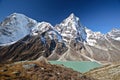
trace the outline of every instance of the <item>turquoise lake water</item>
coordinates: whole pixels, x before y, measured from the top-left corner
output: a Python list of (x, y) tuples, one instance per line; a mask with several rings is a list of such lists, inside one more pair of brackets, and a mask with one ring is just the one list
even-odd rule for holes
[(99, 67), (103, 66), (102, 65), (96, 62), (86, 61), (48, 61), (52, 64), (62, 64), (67, 67), (70, 68), (71, 68), (76, 71), (84, 73), (85, 72), (87, 72), (92, 69)]

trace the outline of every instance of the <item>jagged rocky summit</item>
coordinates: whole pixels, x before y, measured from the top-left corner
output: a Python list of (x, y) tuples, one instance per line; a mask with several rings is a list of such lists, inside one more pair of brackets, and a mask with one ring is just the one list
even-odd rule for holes
[(110, 62), (115, 62), (120, 61), (120, 44), (120, 29), (114, 29), (106, 34), (103, 34), (99, 32), (94, 32), (91, 30), (81, 25), (79, 18), (74, 15), (73, 13), (67, 18), (60, 23), (55, 26), (52, 26), (50, 23), (46, 22), (39, 22), (30, 18), (29, 18), (22, 14), (17, 13), (13, 13), (4, 20), (0, 25), (0, 60), (1, 62), (10, 61), (30, 60), (38, 59), (41, 55), (42, 56), (46, 57), (49, 60), (76, 61), (94, 61), (99, 63)]

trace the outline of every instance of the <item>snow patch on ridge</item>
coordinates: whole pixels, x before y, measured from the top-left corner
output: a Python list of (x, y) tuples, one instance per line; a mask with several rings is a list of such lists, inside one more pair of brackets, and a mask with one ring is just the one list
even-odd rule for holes
[(114, 29), (110, 31), (110, 33), (109, 31), (107, 35), (111, 37), (112, 39), (120, 41), (120, 29)]
[(85, 28), (85, 30), (87, 34), (86, 40), (89, 45), (94, 46), (95, 46), (96, 43), (97, 45), (97, 41), (95, 40), (100, 40), (104, 39), (104, 34), (103, 34), (100, 32), (94, 32), (91, 30), (87, 28)]
[(51, 29), (53, 29), (53, 26), (49, 23), (45, 22), (41, 22), (37, 24), (32, 30), (33, 35), (41, 34)]

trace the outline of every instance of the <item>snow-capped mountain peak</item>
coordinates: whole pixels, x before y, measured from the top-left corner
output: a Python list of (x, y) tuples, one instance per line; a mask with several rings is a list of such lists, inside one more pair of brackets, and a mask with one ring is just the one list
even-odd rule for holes
[(23, 25), (29, 22), (37, 23), (35, 20), (31, 19), (26, 16), (22, 14), (16, 13), (14, 13), (12, 14), (5, 19), (2, 23), (1, 26), (6, 26), (19, 24)]
[(75, 13), (72, 13), (72, 15), (71, 13), (69, 17), (65, 19), (65, 22), (73, 22), (77, 23), (79, 20), (80, 19), (73, 14)]
[(5, 19), (0, 25), (0, 45), (9, 44), (17, 41), (29, 34), (32, 28), (37, 25), (37, 21), (34, 20), (25, 16), (25, 15), (17, 13), (14, 13), (12, 14)]
[(79, 18), (77, 17), (72, 13), (71, 15), (70, 13), (70, 16), (64, 20), (63, 21), (60, 25), (63, 26), (71, 27), (72, 29), (77, 30), (77, 28), (78, 28), (80, 23), (79, 22)]
[(57, 25), (55, 26), (57, 27), (55, 27), (58, 32), (62, 35), (63, 39), (65, 42), (69, 42), (71, 38), (72, 39), (75, 39), (79, 41), (84, 41), (86, 37), (85, 38), (86, 35), (84, 27), (80, 24), (79, 18), (77, 17), (72, 13), (69, 17), (64, 20), (63, 21), (63, 22)]

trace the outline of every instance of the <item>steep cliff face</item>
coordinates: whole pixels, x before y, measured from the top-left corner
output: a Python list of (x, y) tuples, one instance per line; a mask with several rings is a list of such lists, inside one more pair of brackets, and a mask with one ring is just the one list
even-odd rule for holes
[(41, 56), (45, 56), (47, 59), (52, 60), (61, 60), (65, 61), (69, 60), (80, 61), (95, 61), (100, 63), (103, 62), (113, 62), (120, 61), (120, 44), (120, 29), (114, 29), (106, 34), (103, 34), (99, 32), (94, 32), (91, 30), (82, 26), (78, 17), (77, 17), (73, 14), (72, 13), (69, 17), (62, 21), (63, 22), (59, 24), (54, 27), (49, 23), (47, 22), (38, 22), (34, 20), (29, 18), (22, 14), (15, 13), (11, 15), (0, 24), (0, 61), (12, 61), (27, 60), (31, 60), (39, 58)]

